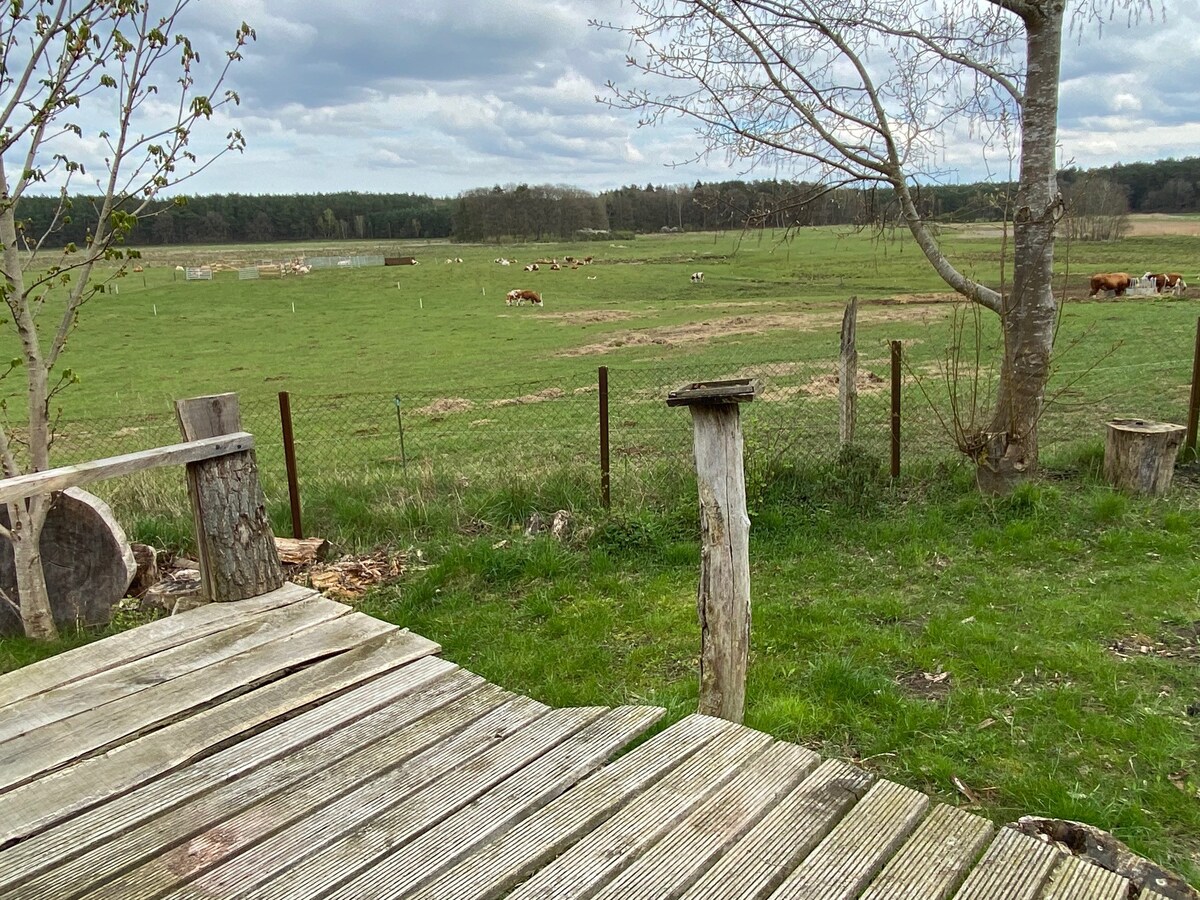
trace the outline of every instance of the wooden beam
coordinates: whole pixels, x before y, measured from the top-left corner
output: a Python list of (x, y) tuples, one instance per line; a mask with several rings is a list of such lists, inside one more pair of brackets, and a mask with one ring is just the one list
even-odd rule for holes
[(228, 434), (47, 470), (0, 480), (0, 503), (17, 501), (31, 496), (58, 491), (100, 480), (131, 474), (142, 470), (196, 462), (254, 449), (254, 437), (248, 433), (238, 431)]

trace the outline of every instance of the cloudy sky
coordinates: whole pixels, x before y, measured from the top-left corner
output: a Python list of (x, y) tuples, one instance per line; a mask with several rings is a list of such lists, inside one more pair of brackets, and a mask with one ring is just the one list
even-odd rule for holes
[[(231, 123), (244, 132), (249, 146), (242, 157), (228, 157), (188, 185), (190, 193), (407, 192), (449, 196), (473, 187), (525, 182), (567, 184), (595, 191), (633, 183), (672, 184), (739, 176), (746, 171), (719, 158), (674, 169), (671, 164), (694, 156), (700, 145), (684, 122), (639, 129), (634, 115), (608, 109), (595, 101), (609, 78), (628, 85), (637, 75), (624, 64), (629, 47), (625, 36), (588, 27), (589, 18), (624, 20), (632, 14), (622, 0), (431, 0), (372, 3), (354, 0), (197, 0), (188, 30), (208, 54), (244, 19), (258, 34), (230, 78), (243, 103), (214, 133)], [(1200, 0), (1165, 0), (1165, 10), (1130, 26), (1122, 15), (1099, 30), (1094, 24), (1066, 42), (1063, 67), (1060, 157), (1083, 167), (1200, 154)], [(986, 174), (969, 141), (955, 143), (950, 180), (973, 181)]]

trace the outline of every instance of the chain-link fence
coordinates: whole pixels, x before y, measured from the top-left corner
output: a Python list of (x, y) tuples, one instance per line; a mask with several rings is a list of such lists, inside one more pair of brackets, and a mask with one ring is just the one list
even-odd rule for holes
[[(402, 390), (320, 396), (289, 395), (301, 495), (324, 482), (345, 483), (347, 479), (439, 472), (474, 480), (570, 469), (592, 473), (599, 492), (600, 399), (597, 368), (588, 367), (554, 381), (509, 382), (482, 392), (409, 393)], [(668, 392), (691, 382), (750, 378), (758, 383), (755, 400), (741, 408), (748, 474), (754, 478), (778, 462), (814, 467), (834, 462), (840, 450), (837, 360), (830, 357), (747, 366), (632, 363), (608, 367), (608, 399), (613, 503), (638, 494), (638, 484), (659, 466), (691, 467), (691, 420), (686, 410), (665, 405)], [(1103, 421), (1120, 416), (1186, 422), (1192, 361), (1181, 359), (1134, 363), (1115, 352), (1094, 365), (1054, 372), (1047, 391), (1049, 402), (1039, 429), (1044, 460), (1103, 438)], [(997, 387), (986, 371), (947, 378), (944, 365), (905, 363), (901, 370), (901, 468), (956, 457), (952, 435), (956, 421), (967, 428), (984, 425)], [(174, 443), (180, 439), (173, 415), (167, 412), (115, 420), (59, 423), (51, 456), (60, 465)], [(860, 358), (854, 445), (886, 468), (891, 446), (891, 362), (883, 351)], [(242, 397), (242, 427), (255, 435), (264, 486), (272, 499), (286, 498), (287, 485), (279, 404), (276, 397)]]

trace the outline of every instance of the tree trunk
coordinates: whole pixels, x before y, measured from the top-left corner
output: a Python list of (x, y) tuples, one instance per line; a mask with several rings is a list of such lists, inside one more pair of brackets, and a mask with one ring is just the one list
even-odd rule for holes
[(41, 522), (35, 523), (23, 501), (9, 505), (9, 520), (13, 525), (11, 530), (17, 591), (17, 597), (11, 599), (18, 603), (24, 630), (27, 637), (42, 640), (56, 640), (59, 635), (54, 619), (46, 585), (40, 550)]
[(1013, 289), (1001, 300), (1001, 325), (1004, 346), (996, 408), (977, 461), (977, 484), (984, 493), (1003, 494), (1036, 472), (1038, 453), (1038, 424), (1049, 374), (1058, 311), (1052, 288), (1055, 230), (1062, 211), (1062, 200), (1057, 186), (1055, 160), (1063, 12), (1062, 0), (1042, 4), (1025, 19), (1027, 34), (1027, 79), (1023, 106), (1020, 180), (1014, 215)]

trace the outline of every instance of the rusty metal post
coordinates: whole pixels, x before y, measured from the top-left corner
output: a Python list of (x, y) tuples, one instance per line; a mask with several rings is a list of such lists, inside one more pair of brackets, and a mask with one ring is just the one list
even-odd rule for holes
[(301, 507), (295, 451), (289, 392), (283, 390), (278, 395), (288, 489), (292, 523), (293, 538), (303, 539)]
[(600, 366), (598, 373), (599, 411), (599, 440), (601, 483), (601, 498), (603, 507), (608, 510), (611, 506), (611, 484), (609, 416), (608, 375), (608, 366)]
[(1185, 447), (1188, 452), (1187, 458), (1195, 460), (1197, 453), (1197, 440), (1198, 420), (1200, 420), (1200, 319), (1198, 319), (1195, 345), (1186, 434)]
[(891, 463), (890, 474), (893, 479), (899, 478), (900, 473), (901, 410), (901, 362), (902, 346), (900, 341), (894, 340), (890, 342), (891, 348)]

